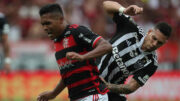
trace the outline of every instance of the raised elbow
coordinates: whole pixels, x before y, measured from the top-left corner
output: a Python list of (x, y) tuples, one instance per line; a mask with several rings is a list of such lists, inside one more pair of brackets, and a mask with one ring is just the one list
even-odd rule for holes
[(106, 8), (107, 8), (108, 4), (110, 1), (104, 1), (103, 3), (103, 7)]
[(109, 11), (109, 7), (111, 7), (112, 1), (104, 1), (103, 3), (103, 7), (108, 13)]

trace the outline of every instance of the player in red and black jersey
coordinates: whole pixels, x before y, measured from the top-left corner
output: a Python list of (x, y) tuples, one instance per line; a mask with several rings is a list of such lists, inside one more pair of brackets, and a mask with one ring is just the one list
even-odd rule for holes
[(88, 28), (74, 24), (72, 25), (68, 25), (64, 20), (63, 13), (61, 7), (57, 4), (48, 4), (40, 9), (41, 23), (44, 29), (47, 33), (48, 35), (54, 42), (56, 52), (55, 54), (62, 78), (59, 83), (54, 90), (40, 94), (38, 98), (38, 101), (46, 101), (54, 98), (66, 87), (68, 88), (70, 100), (75, 101), (108, 101), (108, 99), (107, 94), (108, 90), (105, 85), (101, 80), (99, 77), (99, 72), (96, 65), (95, 64), (94, 58), (100, 56), (104, 55), (112, 50), (112, 46), (100, 36), (99, 36), (88, 29)]

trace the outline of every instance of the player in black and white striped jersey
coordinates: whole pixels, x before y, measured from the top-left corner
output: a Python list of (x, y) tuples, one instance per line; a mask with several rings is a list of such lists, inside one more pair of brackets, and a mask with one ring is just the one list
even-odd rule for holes
[[(144, 85), (149, 78), (150, 77), (154, 74), (157, 69), (157, 57), (155, 51), (158, 48), (165, 44), (170, 36), (172, 28), (166, 23), (165, 22), (159, 23), (152, 29), (151, 29), (145, 34), (142, 28), (136, 24), (130, 16), (133, 16), (139, 14), (143, 12), (143, 8), (139, 7), (135, 5), (131, 5), (126, 8), (125, 8), (118, 3), (117, 2), (109, 1), (105, 1), (104, 3), (103, 1), (103, 6), (107, 13), (111, 16), (113, 20), (116, 24), (117, 29), (116, 33), (109, 42), (113, 45), (113, 49), (111, 53), (107, 54), (102, 57), (98, 66), (99, 72), (100, 70), (101, 75), (104, 79), (108, 88), (110, 89), (110, 93), (108, 93), (109, 99), (109, 101), (126, 101), (126, 98), (122, 95), (125, 94), (129, 94), (135, 91), (140, 87)], [(131, 75), (133, 75), (129, 83), (125, 84), (124, 85), (125, 80)]]

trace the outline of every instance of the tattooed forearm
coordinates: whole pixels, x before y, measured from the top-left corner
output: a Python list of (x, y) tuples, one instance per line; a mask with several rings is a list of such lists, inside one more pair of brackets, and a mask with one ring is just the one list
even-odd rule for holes
[(131, 90), (130, 86), (126, 84), (114, 85), (116, 84), (109, 84), (107, 85), (110, 91), (111, 92), (112, 92), (120, 94), (129, 94), (133, 92), (133, 90)]

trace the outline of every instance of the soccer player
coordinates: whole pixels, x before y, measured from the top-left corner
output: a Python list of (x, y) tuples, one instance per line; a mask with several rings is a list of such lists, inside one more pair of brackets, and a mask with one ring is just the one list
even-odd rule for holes
[(41, 8), (39, 12), (41, 19), (41, 23), (43, 27), (43, 28), (50, 38), (50, 39), (54, 40), (54, 44), (56, 52), (55, 55), (60, 71), (62, 78), (59, 82), (54, 90), (46, 92), (41, 93), (36, 100), (41, 101), (46, 101), (54, 98), (66, 87), (68, 88), (69, 96), (71, 101), (108, 101), (107, 91), (108, 92), (109, 91), (103, 81), (100, 79), (99, 74), (94, 58), (105, 54), (112, 51), (112, 47), (111, 44), (106, 41), (100, 36), (99, 36), (91, 31), (87, 28), (83, 26), (75, 25), (77, 24), (68, 25), (65, 20), (62, 9), (59, 4), (48, 4)]
[[(135, 23), (129, 15), (133, 16), (139, 14), (143, 13), (143, 8), (139, 7), (135, 5), (131, 5), (126, 8), (125, 8), (120, 4), (116, 2), (112, 1), (104, 1), (103, 6), (106, 12), (111, 16), (113, 20), (116, 24), (116, 29), (117, 29), (116, 33), (109, 42), (112, 44), (113, 49), (111, 53), (107, 54), (102, 57), (98, 66), (98, 68), (101, 74), (102, 78), (104, 78), (106, 84), (110, 91), (111, 92), (108, 92), (109, 101), (126, 101), (124, 94), (129, 94), (135, 91), (139, 88), (143, 86), (150, 77), (154, 74), (157, 69), (157, 57), (155, 51), (157, 49), (166, 43), (171, 33), (171, 28), (167, 23), (163, 22), (157, 24), (153, 29), (149, 29), (149, 31), (145, 34), (142, 28)], [(133, 76), (127, 84), (124, 84), (125, 80), (131, 75)]]
[[(9, 23), (8, 25), (7, 21), (4, 14), (0, 12), (0, 42), (1, 40), (4, 56), (5, 58), (4, 59), (3, 70), (7, 73), (11, 72), (10, 71), (10, 66), (11, 60), (9, 52), (10, 49), (8, 41), (9, 26)], [(0, 60), (1, 62), (1, 58)]]

